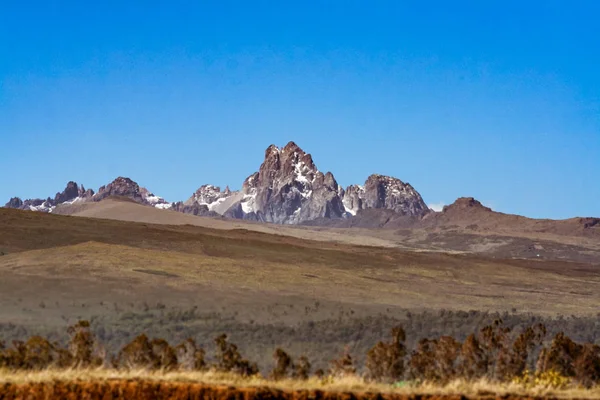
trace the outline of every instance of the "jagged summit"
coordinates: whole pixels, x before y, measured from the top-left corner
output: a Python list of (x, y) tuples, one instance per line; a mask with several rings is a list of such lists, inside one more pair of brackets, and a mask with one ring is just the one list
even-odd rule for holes
[(138, 183), (127, 177), (120, 176), (107, 185), (100, 187), (97, 193), (92, 198), (93, 201), (100, 201), (113, 196), (117, 196), (126, 197), (136, 202), (162, 209), (167, 209), (171, 207), (171, 203), (169, 203), (159, 196), (157, 196), (144, 187), (140, 187)]
[(299, 223), (303, 221), (322, 217), (333, 218), (340, 218), (346, 213), (338, 193), (338, 185), (331, 173), (322, 174), (314, 163), (311, 155), (302, 150), (295, 142), (290, 142), (282, 148), (272, 145), (265, 150), (265, 158), (258, 171), (247, 177), (242, 186), (241, 197), (225, 214), (231, 217), (278, 223)]
[(53, 198), (49, 197), (45, 199), (28, 199), (23, 201), (18, 197), (11, 198), (5, 207), (10, 208), (14, 208), (33, 211), (48, 212), (52, 212), (56, 206), (63, 204), (71, 204), (80, 201), (85, 201), (93, 196), (94, 194), (93, 190), (86, 190), (83, 185), (79, 186), (75, 181), (69, 181), (62, 192), (57, 192)]

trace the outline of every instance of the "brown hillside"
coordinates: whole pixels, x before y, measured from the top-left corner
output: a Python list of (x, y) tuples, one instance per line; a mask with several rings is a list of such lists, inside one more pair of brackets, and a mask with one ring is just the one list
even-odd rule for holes
[[(0, 305), (17, 297), (35, 302), (56, 302), (57, 298), (89, 301), (170, 300), (193, 302), (210, 293), (214, 302), (251, 307), (268, 299), (291, 297), (306, 302), (317, 300), (367, 306), (394, 306), (410, 308), (438, 308), (503, 310), (511, 307), (545, 313), (588, 313), (597, 311), (600, 277), (596, 265), (547, 261), (505, 260), (439, 253), (405, 251), (390, 248), (357, 246), (346, 244), (316, 241), (239, 229), (228, 230), (191, 226), (162, 225), (75, 217), (2, 209), (0, 213), (0, 247), (7, 255), (0, 257)], [(5, 314), (16, 308), (2, 307)]]
[(532, 233), (552, 234), (563, 236), (577, 236), (600, 239), (600, 218), (573, 218), (565, 220), (535, 219), (492, 211), (490, 208), (484, 206), (478, 201), (472, 198), (460, 198), (450, 205), (445, 207), (442, 212), (431, 214), (418, 223), (418, 226), (423, 228), (446, 227), (465, 228), (475, 230), (484, 230), (509, 234)]

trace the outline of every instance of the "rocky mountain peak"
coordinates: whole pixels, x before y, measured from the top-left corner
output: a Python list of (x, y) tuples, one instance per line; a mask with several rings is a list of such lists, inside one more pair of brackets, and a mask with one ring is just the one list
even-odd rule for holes
[(444, 213), (462, 210), (469, 210), (469, 209), (473, 210), (492, 211), (492, 208), (486, 207), (480, 202), (472, 197), (460, 197), (455, 202), (450, 205), (444, 207), (442, 211)]
[(23, 206), (23, 200), (18, 197), (13, 197), (6, 203), (4, 207), (8, 208), (12, 208), (19, 209)]
[(232, 194), (228, 186), (223, 193), (220, 187), (209, 184), (202, 185), (192, 196), (183, 204), (188, 205), (196, 204), (201, 205), (206, 205), (210, 210), (219, 203), (223, 201)]
[(343, 202), (347, 212), (355, 216), (359, 210), (368, 209), (388, 209), (402, 215), (415, 216), (423, 216), (429, 212), (429, 209), (418, 192), (409, 184), (404, 182), (397, 178), (378, 174), (372, 174), (367, 179), (364, 186), (356, 185), (352, 185), (347, 188), (344, 193)]
[(303, 155), (305, 152), (295, 143), (296, 142), (290, 141), (281, 149), (281, 152), (286, 153), (293, 153), (295, 152)]
[(95, 193), (91, 190), (86, 191), (83, 185), (79, 186), (76, 182), (72, 181), (68, 181), (66, 188), (61, 192), (55, 194), (54, 201), (54, 205), (56, 205), (78, 201), (90, 198)]
[(343, 205), (338, 194), (338, 185), (331, 173), (324, 174), (319, 171), (313, 161), (312, 156), (304, 151), (294, 142), (290, 142), (281, 149), (273, 145), (268, 147), (265, 153), (265, 158), (258, 171), (247, 178), (244, 182), (242, 189), (242, 197), (238, 203), (233, 206), (228, 215), (240, 218), (248, 218), (279, 223), (297, 223), (326, 216), (341, 217), (344, 213)]
[(363, 200), (365, 192), (364, 186), (358, 185), (351, 185), (346, 188), (343, 194), (343, 204), (346, 211), (352, 215), (356, 215), (357, 211), (364, 209)]
[(71, 204), (77, 201), (83, 201), (89, 198), (93, 195), (93, 191), (86, 191), (83, 186), (79, 186), (75, 181), (69, 181), (62, 192), (57, 192), (53, 198), (49, 197), (44, 200), (39, 198), (33, 199), (28, 199), (24, 201), (17, 197), (11, 198), (5, 207), (10, 208), (14, 208), (26, 210), (45, 212), (52, 212), (56, 206), (63, 204)]
[(167, 202), (161, 197), (155, 195), (147, 189), (143, 187), (140, 187), (138, 183), (127, 177), (122, 177), (120, 176), (107, 185), (100, 187), (97, 193), (92, 198), (93, 201), (100, 201), (112, 196), (126, 197), (136, 202), (162, 209), (167, 209), (171, 207), (171, 203)]
[(100, 187), (98, 191), (94, 196), (94, 201), (100, 201), (108, 197), (115, 196), (120, 196), (127, 197), (139, 203), (143, 203), (143, 198), (140, 192), (140, 186), (134, 181), (129, 178), (120, 176), (108, 184)]

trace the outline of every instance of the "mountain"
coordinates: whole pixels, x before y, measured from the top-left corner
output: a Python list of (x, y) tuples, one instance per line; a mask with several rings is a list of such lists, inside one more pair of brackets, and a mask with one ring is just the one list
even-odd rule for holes
[(227, 186), (223, 192), (220, 187), (208, 184), (205, 184), (198, 189), (189, 199), (184, 202), (179, 201), (173, 204), (171, 210), (200, 216), (211, 216), (213, 217), (222, 215), (231, 205), (231, 199), (237, 192), (233, 193)]
[(346, 209), (350, 214), (355, 215), (358, 211), (368, 209), (384, 209), (391, 210), (400, 215), (407, 216), (423, 216), (430, 211), (420, 195), (410, 184), (402, 182), (400, 179), (392, 177), (376, 174), (370, 175), (364, 185), (351, 185), (343, 192), (343, 203)]
[(136, 202), (162, 209), (168, 209), (172, 207), (172, 204), (166, 201), (161, 197), (155, 195), (145, 188), (140, 186), (135, 182), (129, 178), (119, 177), (107, 185), (100, 187), (98, 191), (91, 199), (93, 201), (102, 201), (102, 200), (113, 196), (126, 197)]
[(97, 202), (113, 196), (124, 197), (128, 198), (138, 203), (163, 209), (169, 209), (172, 205), (160, 197), (156, 196), (145, 188), (141, 187), (135, 182), (128, 178), (119, 177), (112, 182), (100, 188), (97, 193), (90, 189), (86, 190), (83, 185), (79, 186), (76, 182), (70, 181), (62, 192), (56, 193), (53, 199), (49, 197), (45, 200), (41, 199), (28, 199), (24, 201), (17, 197), (11, 198), (5, 207), (34, 211), (47, 212), (52, 213), (57, 206), (65, 206), (77, 203), (88, 202)]
[(470, 232), (503, 234), (512, 232), (553, 234), (598, 237), (600, 230), (600, 218), (574, 218), (562, 221), (538, 220), (496, 212), (470, 197), (459, 198), (440, 212), (430, 210), (416, 189), (398, 178), (377, 174), (370, 175), (362, 185), (355, 184), (342, 189), (332, 173), (319, 171), (311, 155), (291, 141), (281, 148), (271, 144), (266, 150), (263, 161), (257, 171), (251, 174), (244, 180), (241, 190), (235, 191), (208, 184), (200, 186), (187, 200), (171, 203), (156, 195), (129, 178), (119, 177), (110, 183), (99, 188), (97, 194), (71, 181), (64, 190), (53, 197), (23, 200), (17, 197), (11, 198), (5, 207), (44, 212), (53, 212), (57, 206), (61, 206), (61, 212), (68, 213), (67, 206), (77, 203), (98, 202), (114, 197), (126, 198), (142, 205), (200, 216), (221, 217), (282, 224), (298, 224), (340, 227), (386, 228), (397, 229), (410, 228), (451, 231), (462, 230)]
[(324, 173), (318, 170), (310, 154), (306, 153), (297, 145), (293, 142), (289, 142), (285, 147), (279, 148), (273, 145), (269, 146), (265, 153), (265, 158), (258, 171), (249, 176), (242, 185), (241, 198), (236, 202), (224, 213), (229, 217), (276, 223), (295, 224), (318, 218), (342, 218), (346, 213), (339, 193), (340, 189), (334, 177), (330, 172)]
[(70, 181), (62, 192), (58, 192), (53, 198), (41, 199), (37, 198), (33, 199), (22, 200), (18, 197), (12, 197), (4, 207), (34, 211), (47, 212), (52, 212), (56, 206), (63, 204), (71, 204), (76, 202), (85, 201), (91, 198), (94, 194), (93, 189), (86, 190), (83, 185), (79, 186), (76, 182)]
[(562, 220), (540, 219), (533, 219), (522, 216), (502, 213), (494, 211), (490, 208), (483, 205), (473, 197), (465, 197), (457, 199), (453, 204), (444, 207), (441, 212), (432, 214), (416, 223), (417, 227), (431, 229), (437, 228), (457, 230), (464, 230), (482, 233), (490, 232), (507, 234), (517, 232), (537, 234), (541, 233), (565, 236), (579, 236), (600, 238), (600, 218), (573, 218)]
[(345, 190), (338, 184), (332, 172), (320, 172), (311, 156), (292, 141), (280, 148), (272, 144), (266, 149), (264, 159), (258, 170), (246, 178), (240, 191), (231, 191), (228, 186), (222, 192), (220, 187), (208, 184), (202, 185), (185, 201), (170, 203), (159, 197), (129, 178), (119, 177), (110, 183), (99, 188), (97, 194), (70, 181), (63, 193), (57, 193), (54, 199), (36, 199), (23, 201), (18, 198), (11, 199), (5, 207), (39, 211), (52, 212), (56, 206), (71, 202), (88, 201), (98, 202), (111, 197), (123, 197), (144, 205), (200, 216), (224, 216), (230, 218), (285, 224), (298, 224), (320, 221), (351, 219), (362, 211), (372, 209), (386, 209), (395, 215), (421, 218), (430, 212), (420, 195), (411, 185), (396, 178), (377, 174), (370, 175), (363, 185), (350, 185)]
[[(6, 207), (68, 215), (80, 215), (123, 220), (136, 220), (148, 209), (148, 221), (159, 221), (170, 223), (181, 218), (169, 213), (176, 212), (196, 216), (298, 225), (317, 226), (325, 232), (327, 228), (363, 228), (372, 239), (362, 239), (365, 243), (372, 240), (418, 249), (484, 253), (496, 257), (547, 259), (585, 261), (598, 260), (596, 251), (600, 251), (600, 218), (573, 218), (565, 220), (532, 219), (493, 211), (472, 197), (459, 198), (440, 212), (431, 211), (413, 186), (397, 178), (378, 174), (371, 174), (364, 183), (341, 188), (332, 173), (319, 171), (311, 155), (292, 142), (280, 148), (272, 144), (266, 149), (263, 160), (257, 171), (249, 175), (237, 191), (209, 184), (202, 185), (184, 201), (169, 203), (129, 178), (119, 177), (110, 183), (99, 188), (97, 193), (70, 181), (63, 191), (45, 199), (10, 199)], [(355, 238), (357, 230), (347, 234)], [(132, 203), (140, 204), (133, 212)]]

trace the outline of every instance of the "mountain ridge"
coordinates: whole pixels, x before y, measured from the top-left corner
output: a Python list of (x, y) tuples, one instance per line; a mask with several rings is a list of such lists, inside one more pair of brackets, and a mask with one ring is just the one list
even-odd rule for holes
[(58, 206), (65, 206), (81, 202), (97, 202), (113, 196), (127, 197), (140, 204), (157, 208), (201, 216), (220, 217), (283, 224), (374, 227), (432, 227), (450, 225), (459, 221), (471, 221), (470, 227), (490, 217), (509, 219), (511, 223), (518, 223), (518, 217), (530, 221), (564, 221), (581, 220), (582, 229), (600, 228), (600, 218), (574, 218), (566, 220), (540, 220), (495, 212), (471, 197), (460, 198), (439, 212), (431, 210), (414, 187), (398, 178), (379, 174), (371, 174), (363, 184), (353, 184), (342, 189), (331, 172), (323, 172), (318, 169), (310, 153), (307, 153), (291, 140), (282, 148), (272, 145), (265, 150), (264, 159), (258, 170), (245, 179), (240, 190), (231, 190), (228, 185), (223, 191), (219, 186), (204, 183), (185, 201), (169, 202), (129, 178), (120, 176), (108, 184), (102, 186), (95, 192), (70, 180), (62, 192), (57, 192), (53, 198), (24, 200), (13, 196), (4, 207), (51, 213)]

